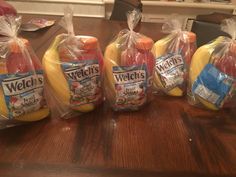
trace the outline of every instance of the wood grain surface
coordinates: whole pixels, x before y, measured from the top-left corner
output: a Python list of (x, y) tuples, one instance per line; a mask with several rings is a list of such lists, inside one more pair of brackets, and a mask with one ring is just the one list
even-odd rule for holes
[[(105, 103), (92, 112), (78, 117), (74, 117), (68, 120), (63, 120), (56, 118), (50, 118), (37, 122), (6, 129), (0, 131), (0, 177), (118, 177), (213, 177), (236, 176), (236, 110), (230, 109), (215, 112), (204, 110), (190, 106), (184, 98), (173, 98), (165, 96), (153, 96), (154, 100), (139, 111), (118, 113), (111, 110), (109, 106)], [(105, 47), (120, 30), (126, 27), (125, 23), (93, 18), (74, 18), (76, 34), (87, 35), (92, 35), (98, 38), (103, 52)], [(29, 39), (40, 59), (56, 35), (65, 31), (57, 24), (52, 27), (36, 32), (22, 32), (21, 36)], [(161, 24), (143, 23), (139, 26), (140, 32), (156, 40), (165, 34), (160, 33)], [(56, 19), (58, 24), (60, 17), (52, 16), (42, 16), (49, 19)], [(22, 19), (26, 21), (35, 16), (24, 15)]]

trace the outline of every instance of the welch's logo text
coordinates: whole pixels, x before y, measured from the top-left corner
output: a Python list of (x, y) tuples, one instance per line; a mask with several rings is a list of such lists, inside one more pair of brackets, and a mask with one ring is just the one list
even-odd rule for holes
[(127, 83), (134, 82), (144, 81), (146, 78), (146, 74), (145, 70), (136, 70), (132, 71), (120, 72), (115, 72), (113, 71), (114, 78), (116, 82), (116, 83), (123, 84)]
[(79, 81), (83, 80), (87, 78), (90, 78), (94, 76), (99, 76), (100, 73), (99, 66), (98, 64), (92, 64), (94, 65), (89, 65), (85, 67), (78, 67), (80, 66), (70, 68), (65, 70), (65, 73), (67, 77), (68, 78), (75, 81)]
[(37, 75), (32, 75), (23, 77), (19, 77), (4, 79), (2, 82), (2, 87), (5, 95), (8, 96), (21, 94), (34, 89), (41, 87), (43, 87), (44, 81), (43, 75), (39, 74)]
[(184, 64), (183, 60), (181, 55), (169, 55), (162, 57), (156, 60), (156, 68), (157, 72), (161, 74), (165, 73), (170, 70), (174, 68)]

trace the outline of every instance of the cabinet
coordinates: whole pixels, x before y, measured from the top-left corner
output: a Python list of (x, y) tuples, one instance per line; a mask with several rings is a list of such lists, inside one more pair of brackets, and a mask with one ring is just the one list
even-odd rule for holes
[[(181, 16), (189, 18), (194, 18), (199, 14), (209, 14), (213, 12), (219, 12), (232, 14), (236, 8), (236, 4), (235, 6), (233, 1), (233, 3), (201, 3), (185, 2), (165, 1), (149, 0), (144, 0), (142, 1), (143, 5), (143, 16), (142, 20), (148, 22), (163, 22), (165, 18), (174, 13), (178, 14)], [(105, 4), (105, 15), (107, 19), (110, 15), (113, 7), (114, 0), (104, 0)]]
[[(17, 8), (18, 12), (22, 13), (39, 14), (62, 15), (64, 10), (65, 5), (72, 4), (74, 8), (74, 16), (98, 17), (102, 18), (104, 17), (109, 18), (113, 8), (114, 0), (6, 0), (10, 3)], [(147, 0), (142, 0), (143, 6), (143, 16), (142, 20), (148, 22), (162, 22), (169, 14), (176, 13), (184, 17), (193, 18), (199, 14), (208, 14), (214, 12), (232, 13), (236, 13), (235, 8), (236, 10), (236, 0), (232, 0), (232, 4), (214, 3), (201, 3), (181, 2), (169, 1)]]
[(37, 14), (58, 15), (63, 15), (64, 11), (64, 7), (70, 4), (73, 6), (74, 10), (74, 15), (77, 16), (94, 17), (98, 17), (103, 18), (104, 16), (104, 1), (102, 0), (5, 0), (14, 6), (17, 10), (18, 12), (27, 14)]

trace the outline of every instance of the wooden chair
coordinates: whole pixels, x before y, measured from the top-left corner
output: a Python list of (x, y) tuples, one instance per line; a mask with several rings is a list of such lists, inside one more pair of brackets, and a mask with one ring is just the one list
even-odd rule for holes
[(141, 0), (115, 0), (112, 12), (110, 19), (110, 20), (125, 21), (127, 20), (126, 14), (129, 10), (130, 11), (134, 9), (139, 9), (142, 13), (142, 5)]
[(207, 22), (217, 24), (221, 24), (221, 22), (225, 19), (234, 17), (234, 15), (230, 14), (228, 14), (215, 12), (211, 14), (202, 15), (198, 15), (196, 18), (196, 20), (204, 22)]
[(219, 36), (226, 36), (231, 37), (228, 34), (222, 31), (219, 24), (212, 23), (199, 21), (195, 20), (196, 21), (193, 21), (192, 29), (191, 31), (195, 33), (197, 37), (197, 47), (199, 47), (215, 39)]
[(197, 47), (199, 47), (205, 44), (218, 37), (219, 36), (229, 36), (228, 34), (222, 31), (220, 25), (223, 20), (229, 18), (233, 17), (234, 16), (230, 14), (214, 13), (213, 14), (205, 15), (198, 15), (196, 18), (196, 20), (193, 20), (193, 22), (191, 30), (192, 32), (196, 33), (197, 37)]

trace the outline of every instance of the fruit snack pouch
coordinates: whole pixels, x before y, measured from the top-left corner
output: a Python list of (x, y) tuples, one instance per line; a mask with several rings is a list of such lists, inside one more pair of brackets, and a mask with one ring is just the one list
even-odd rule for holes
[(163, 24), (162, 29), (163, 32), (168, 34), (167, 36), (159, 40), (155, 43), (152, 51), (155, 57), (155, 65), (153, 81), (154, 89), (154, 93), (159, 94), (164, 93), (171, 96), (183, 96), (187, 91), (187, 80), (188, 70), (191, 60), (192, 56), (196, 49), (196, 37), (195, 33), (190, 32), (182, 30), (183, 23), (183, 19), (170, 16), (172, 18), (167, 19), (165, 23)]
[(71, 8), (66, 8), (64, 17), (61, 22), (61, 25), (66, 28), (68, 34), (61, 34), (56, 37), (49, 48), (46, 52), (43, 58), (43, 66), (45, 70), (47, 81), (49, 97), (48, 101), (51, 107), (53, 116), (64, 118), (68, 118), (75, 114), (75, 115), (92, 111), (103, 101), (102, 83), (103, 63), (103, 58), (97, 38), (90, 36), (76, 36), (74, 32), (72, 19), (73, 15)]
[(227, 19), (222, 22), (221, 27), (222, 31), (230, 34), (231, 38), (221, 36), (217, 38), (209, 43), (198, 48), (194, 54), (190, 66), (189, 79), (188, 100), (190, 104), (200, 106), (212, 110), (218, 110), (222, 108), (229, 107), (236, 107), (236, 39), (236, 21), (232, 19)]
[(125, 29), (119, 32), (117, 36), (106, 48), (104, 56), (105, 73), (104, 76), (104, 86), (106, 98), (113, 109), (113, 110), (117, 111), (138, 110), (146, 103), (150, 100), (152, 92), (152, 79), (153, 71), (155, 63), (154, 57), (151, 51), (154, 43), (152, 39), (134, 31), (135, 26), (137, 25), (140, 20), (141, 16), (140, 12), (136, 10), (127, 13), (127, 17), (128, 25), (129, 29)]
[(44, 93), (44, 79), (43, 70), (41, 64), (39, 60), (30, 46), (29, 41), (25, 39), (18, 37), (17, 35), (21, 22), (21, 17), (4, 16), (0, 16), (0, 35), (2, 35), (0, 38), (0, 128), (4, 128), (27, 122), (31, 122), (39, 120), (46, 118), (49, 114), (49, 110), (46, 104)]

